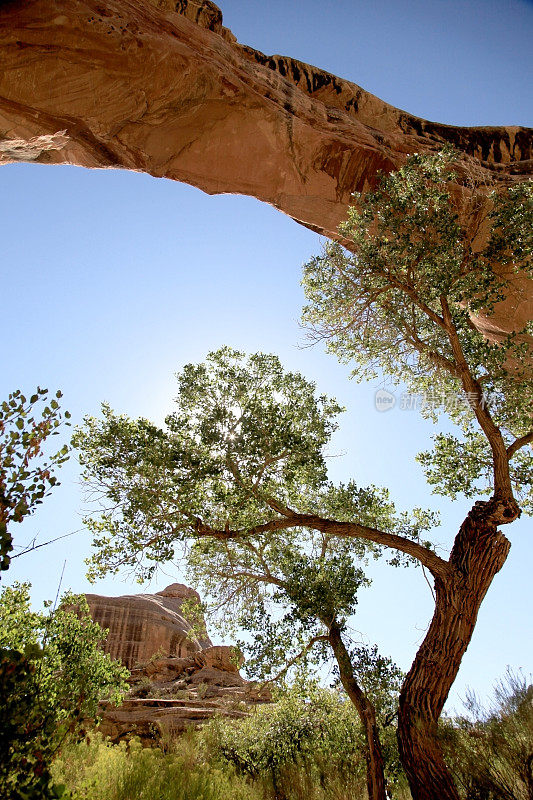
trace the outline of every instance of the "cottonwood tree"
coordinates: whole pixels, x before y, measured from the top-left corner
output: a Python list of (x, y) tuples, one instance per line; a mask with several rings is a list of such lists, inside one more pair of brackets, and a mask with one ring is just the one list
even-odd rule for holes
[(385, 547), (396, 547), (403, 557), (440, 564), (440, 559), (419, 539), (435, 520), (423, 511), (399, 514), (384, 489), (358, 487), (354, 481), (337, 485), (328, 481), (324, 449), (337, 426), (338, 403), (316, 394), (314, 385), (297, 373), (284, 372), (278, 358), (264, 353), (250, 356), (225, 348), (209, 355), (205, 364), (186, 366), (180, 375), (176, 411), (167, 418), (164, 430), (143, 419), (131, 420), (104, 407), (102, 419), (88, 418), (75, 437), (87, 480), (107, 504), (100, 516), (89, 520), (97, 549), (91, 565), (93, 576), (129, 567), (142, 577), (149, 577), (159, 563), (171, 560), (182, 542), (192, 543), (188, 560), (195, 579), (237, 624), (251, 632), (251, 668), (263, 668), (263, 677), (272, 677), (272, 671), (294, 663), (299, 655), (309, 655), (312, 647), (326, 644), (334, 654), (344, 688), (360, 714), (366, 740), (367, 780), (371, 800), (385, 800), (385, 779), (375, 699), (378, 694), (367, 681), (377, 671), (394, 676), (392, 664), (371, 651), (352, 647), (346, 635), (347, 620), (355, 610), (358, 590), (367, 583), (360, 563), (368, 556), (378, 556)]
[[(479, 607), (493, 579), (504, 563), (511, 545), (497, 526), (511, 523), (530, 507), (525, 491), (532, 483), (530, 354), (527, 330), (490, 344), (473, 325), (471, 315), (488, 314), (506, 293), (513, 271), (526, 271), (531, 257), (531, 184), (516, 184), (496, 195), (471, 186), (471, 203), (460, 220), (446, 186), (448, 155), (412, 158), (402, 170), (385, 178), (375, 192), (359, 198), (340, 234), (349, 251), (334, 242), (305, 268), (304, 284), (310, 302), (304, 319), (340, 358), (355, 363), (355, 376), (366, 377), (378, 369), (428, 401), (425, 413), (435, 416), (444, 407), (458, 425), (458, 436), (437, 435), (434, 450), (419, 456), (436, 493), (491, 497), (475, 502), (458, 532), (448, 558), (441, 557), (419, 538), (431, 522), (422, 511), (403, 519), (374, 488), (362, 490), (352, 482), (335, 487), (327, 479), (323, 449), (332, 433), (338, 406), (312, 393), (301, 375), (260, 380), (265, 356), (256, 356), (257, 388), (238, 401), (241, 356), (224, 350), (212, 357), (211, 365), (189, 366), (182, 372), (177, 411), (162, 429), (144, 420), (131, 421), (104, 408), (103, 420), (89, 419), (77, 439), (88, 480), (98, 488), (107, 507), (91, 524), (98, 550), (92, 570), (107, 572), (126, 566), (148, 575), (157, 563), (171, 559), (179, 541), (208, 539), (233, 549), (243, 539), (274, 547), (285, 540), (289, 553), (295, 531), (310, 538), (300, 551), (304, 567), (328, 576), (320, 585), (327, 612), (324, 625), (331, 646), (352, 606), (333, 578), (334, 567), (350, 575), (349, 558), (361, 558), (361, 547), (391, 550), (393, 560), (411, 558), (431, 573), (435, 586), (435, 612), (426, 636), (402, 687), (398, 729), (400, 754), (415, 800), (459, 800), (436, 735), (438, 719), (474, 630)], [(291, 587), (290, 573), (273, 575)], [(328, 606), (328, 586), (336, 601)], [(280, 555), (276, 569), (285, 569)], [(233, 393), (224, 389), (236, 382)]]
[(477, 314), (489, 319), (496, 302), (515, 290), (514, 274), (530, 275), (533, 246), (533, 192), (530, 180), (491, 193), (471, 180), (464, 180), (463, 210), (459, 219), (446, 182), (454, 169), (450, 152), (428, 156), (412, 156), (403, 169), (383, 179), (375, 192), (356, 196), (347, 221), (339, 229), (347, 249), (336, 243), (328, 244), (324, 253), (305, 266), (304, 285), (309, 302), (303, 316), (315, 337), (326, 339), (328, 349), (353, 366), (357, 379), (375, 375), (376, 371), (406, 385), (410, 395), (425, 398), (424, 414), (434, 417), (444, 409), (459, 426), (458, 435), (436, 434), (433, 450), (418, 456), (436, 493), (452, 497), (490, 495), (488, 500), (476, 500), (457, 533), (449, 558), (424, 563), (435, 581), (435, 612), (426, 636), (407, 675), (400, 696), (399, 747), (414, 799), (459, 800), (435, 735), (437, 722), (475, 627), (478, 610), (491, 582), (506, 560), (511, 545), (497, 527), (517, 520), (523, 510), (531, 512), (532, 456), (532, 382), (533, 359), (531, 325), (492, 342), (483, 337), (471, 321)]

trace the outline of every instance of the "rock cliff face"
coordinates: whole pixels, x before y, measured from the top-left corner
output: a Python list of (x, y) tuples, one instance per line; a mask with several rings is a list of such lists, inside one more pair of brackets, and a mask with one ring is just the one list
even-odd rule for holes
[[(267, 202), (319, 233), (334, 237), (353, 190), (364, 190), (373, 184), (377, 171), (397, 168), (409, 153), (437, 149), (449, 141), (464, 153), (465, 166), (484, 176), (490, 185), (524, 178), (533, 174), (532, 130), (514, 126), (469, 128), (444, 125), (417, 118), (386, 103), (352, 83), (289, 57), (269, 56), (237, 42), (223, 24), (220, 9), (208, 0), (12, 0), (2, 4), (0, 15), (0, 163), (18, 161), (132, 169), (189, 183), (209, 193), (243, 193)], [(513, 299), (492, 322), (494, 334), (524, 325), (524, 309)]]
[(532, 174), (532, 131), (518, 127), (468, 128), (443, 125), (417, 118), (386, 103), (352, 83), (289, 57), (269, 56), (239, 43), (222, 24), (222, 13), (210, 0), (49, 0), (16, 0), (3, 4), (0, 16), (0, 46), (3, 66), (0, 81), (0, 146), (4, 159), (135, 169), (193, 184), (210, 193), (235, 192), (252, 195), (270, 203), (321, 233), (334, 234), (353, 190), (371, 185), (377, 170), (398, 167), (409, 152), (439, 148), (447, 140), (472, 157), (491, 181)]
[[(131, 676), (131, 691), (120, 708), (103, 704), (100, 731), (115, 742), (137, 735), (145, 746), (157, 745), (163, 737), (179, 735), (191, 727), (198, 728), (210, 720), (216, 715), (233, 718), (242, 718), (248, 715), (252, 707), (259, 703), (270, 702), (270, 691), (240, 677), (236, 664), (232, 662), (229, 669), (216, 657), (214, 667), (209, 648), (187, 658), (174, 657), (154, 659), (133, 670)], [(230, 648), (222, 647), (218, 650), (226, 650), (229, 657)]]
[(182, 604), (186, 600), (199, 600), (199, 594), (183, 584), (174, 583), (159, 593), (151, 594), (144, 594), (115, 597), (107, 597), (91, 594), (86, 595), (91, 615), (96, 622), (110, 631), (104, 648), (113, 658), (119, 660), (131, 670), (139, 663), (147, 661), (156, 654), (178, 657), (188, 657), (212, 646), (208, 637), (200, 640), (186, 637), (192, 626), (181, 613)]
[(191, 727), (198, 727), (217, 714), (234, 718), (245, 717), (253, 704), (270, 700), (269, 692), (242, 678), (238, 671), (244, 660), (230, 646), (213, 646), (207, 635), (201, 639), (187, 637), (191, 625), (182, 612), (183, 601), (200, 599), (197, 592), (182, 584), (174, 583), (157, 593), (110, 597), (86, 594), (91, 615), (101, 626), (110, 630), (104, 647), (112, 657), (123, 662), (131, 671), (129, 696), (119, 708), (103, 704), (100, 731), (115, 742), (137, 735), (146, 746), (157, 744), (166, 735), (178, 735)]

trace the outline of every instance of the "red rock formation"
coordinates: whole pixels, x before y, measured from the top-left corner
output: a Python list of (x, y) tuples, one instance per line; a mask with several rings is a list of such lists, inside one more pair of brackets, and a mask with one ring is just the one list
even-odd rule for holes
[(129, 739), (134, 736), (139, 738), (144, 747), (157, 746), (164, 739), (177, 736), (192, 728), (198, 728), (216, 716), (237, 719), (247, 717), (249, 712), (235, 707), (239, 701), (246, 702), (246, 699), (237, 694), (226, 703), (222, 701), (190, 698), (176, 699), (159, 698), (143, 699), (127, 698), (119, 708), (104, 705), (99, 731), (114, 743)]
[(165, 734), (178, 735), (191, 727), (199, 727), (217, 714), (235, 718), (246, 716), (250, 707), (257, 703), (270, 701), (270, 693), (243, 679), (238, 670), (244, 659), (237, 657), (234, 648), (221, 645), (213, 646), (206, 634), (204, 639), (189, 638), (190, 624), (182, 613), (182, 605), (185, 600), (200, 600), (197, 592), (182, 584), (174, 583), (157, 593), (110, 597), (86, 594), (91, 616), (103, 627), (110, 630), (104, 647), (112, 657), (120, 660), (131, 670), (129, 695), (119, 709), (106, 703), (102, 704), (101, 732), (116, 742), (138, 735), (145, 746), (156, 744)]
[[(2, 4), (0, 15), (0, 163), (20, 160), (132, 169), (189, 183), (209, 193), (231, 192), (252, 195), (275, 206), (301, 223), (328, 236), (334, 236), (353, 190), (363, 190), (374, 182), (377, 170), (390, 170), (400, 165), (408, 153), (436, 149), (449, 141), (465, 153), (465, 160), (491, 183), (521, 179), (533, 173), (531, 130), (515, 126), (464, 128), (428, 122), (389, 105), (354, 84), (291, 58), (266, 55), (239, 43), (223, 25), (220, 9), (206, 0), (13, 0)], [(531, 309), (524, 300), (524, 286), (517, 287), (517, 294), (492, 321), (495, 334), (522, 326)]]
[(211, 642), (207, 636), (201, 640), (186, 637), (192, 626), (181, 613), (183, 600), (194, 599), (199, 600), (198, 593), (182, 584), (175, 583), (160, 592), (153, 594), (128, 595), (117, 597), (107, 597), (91, 594), (86, 595), (91, 615), (96, 622), (109, 631), (105, 646), (106, 651), (114, 658), (121, 661), (130, 669), (138, 663), (147, 661), (157, 653), (181, 658), (191, 656), (211, 646)]
[(234, 648), (219, 645), (209, 647), (204, 650), (202, 654), (206, 668), (220, 670), (231, 673), (238, 673), (239, 668), (244, 664), (244, 657), (241, 655), (236, 655)]
[(76, 164), (92, 167), (123, 167), (191, 183), (210, 193), (235, 192), (252, 195), (273, 204), (306, 225), (333, 235), (352, 191), (372, 183), (377, 169), (390, 169), (400, 164), (408, 152), (438, 148), (448, 140), (480, 162), (490, 179), (532, 174), (531, 131), (520, 127), (464, 128), (428, 122), (395, 108), (354, 84), (291, 58), (265, 55), (238, 42), (222, 25), (221, 11), (209, 1), (127, 0), (29, 0), (4, 3), (0, 17), (0, 44), (3, 68), (0, 80), (0, 138), (4, 159)]

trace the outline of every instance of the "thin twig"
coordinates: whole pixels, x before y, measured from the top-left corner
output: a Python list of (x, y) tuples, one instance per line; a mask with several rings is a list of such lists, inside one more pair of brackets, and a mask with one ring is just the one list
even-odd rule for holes
[(81, 532), (86, 528), (81, 528), (74, 531), (64, 534), (53, 539), (39, 544), (35, 544), (36, 540), (36, 536), (33, 540), (33, 544), (22, 551), (11, 556), (11, 559), (13, 559), (26, 554), (35, 550), (53, 543), (64, 538), (66, 538)]
[(55, 599), (53, 607), (53, 611), (55, 611), (59, 597), (59, 593), (61, 588), (62, 583), (67, 560), (65, 559), (64, 561), (62, 570), (59, 582)]

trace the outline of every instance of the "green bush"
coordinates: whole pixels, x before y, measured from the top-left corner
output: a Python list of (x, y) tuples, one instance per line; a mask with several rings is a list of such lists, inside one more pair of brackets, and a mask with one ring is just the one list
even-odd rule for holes
[[(203, 734), (208, 747), (214, 756), (233, 764), (239, 772), (263, 780), (266, 786), (270, 786), (275, 798), (294, 798), (313, 799), (365, 797), (366, 782), (365, 741), (360, 721), (353, 705), (336, 692), (315, 687), (296, 685), (282, 693), (275, 704), (258, 707), (251, 716), (238, 722), (217, 718), (206, 727)], [(405, 781), (397, 772), (397, 751), (391, 769), (387, 769), (390, 790), (395, 798), (403, 797)], [(391, 728), (390, 745), (391, 752), (396, 749), (394, 732)]]
[(466, 706), (470, 716), (446, 720), (441, 725), (441, 736), (448, 763), (466, 800), (531, 800), (533, 796), (533, 686), (527, 680), (508, 671), (506, 677), (496, 686), (492, 706), (485, 710), (473, 693), (467, 698)]
[(85, 598), (67, 594), (63, 598), (64, 605), (55, 610), (34, 613), (30, 608), (29, 584), (16, 584), (4, 589), (0, 597), (0, 692), (3, 699), (0, 715), (0, 797), (12, 800), (42, 800), (61, 796), (62, 790), (51, 783), (50, 766), (53, 757), (67, 736), (78, 733), (88, 719), (96, 719), (99, 701), (104, 698), (118, 703), (127, 686), (125, 679), (128, 671), (100, 650), (105, 633), (89, 616)]
[(138, 740), (133, 740), (128, 744), (112, 745), (97, 734), (84, 742), (72, 743), (63, 748), (53, 767), (54, 778), (67, 784), (73, 800), (264, 800), (261, 791), (228, 768), (214, 767), (205, 762), (192, 737), (185, 736), (176, 741), (172, 752), (164, 752), (159, 749), (143, 749)]
[(37, 648), (33, 651), (29, 647), (25, 654), (11, 649), (0, 648), (0, 696), (2, 700), (2, 708), (0, 716), (0, 795), (7, 800), (49, 800), (63, 796), (63, 787), (52, 785), (49, 766), (56, 747), (56, 730), (53, 715), (42, 714), (39, 705), (39, 667), (37, 659), (43, 655)]

